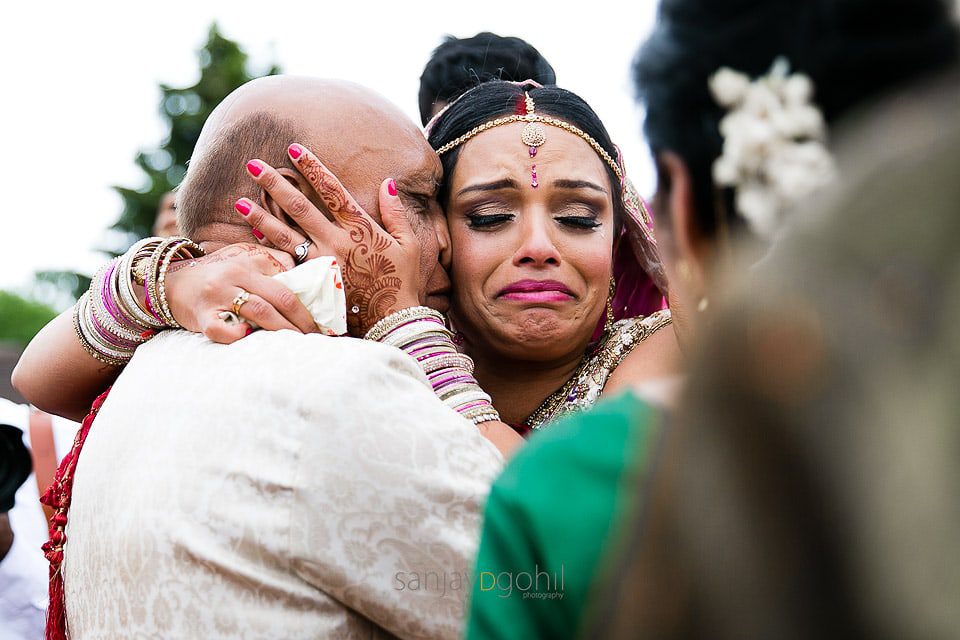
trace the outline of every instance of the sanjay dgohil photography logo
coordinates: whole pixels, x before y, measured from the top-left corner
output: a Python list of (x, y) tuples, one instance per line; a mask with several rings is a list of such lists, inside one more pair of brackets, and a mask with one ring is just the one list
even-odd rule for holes
[(481, 571), (474, 576), (456, 572), (413, 571), (407, 572), (397, 572), (394, 576), (394, 589), (401, 591), (407, 590), (432, 592), (443, 598), (448, 593), (466, 589), (473, 590), (477, 584), (481, 593), (492, 593), (504, 599), (518, 594), (525, 599), (562, 600), (564, 595), (565, 568), (562, 563), (559, 572), (548, 572), (535, 565), (532, 571)]

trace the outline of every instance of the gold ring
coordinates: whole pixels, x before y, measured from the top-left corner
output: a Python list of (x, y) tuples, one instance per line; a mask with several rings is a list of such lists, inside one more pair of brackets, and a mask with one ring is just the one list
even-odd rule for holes
[(232, 308), (234, 314), (239, 317), (240, 315), (240, 308), (248, 301), (250, 294), (245, 290), (241, 289), (240, 293), (233, 299)]

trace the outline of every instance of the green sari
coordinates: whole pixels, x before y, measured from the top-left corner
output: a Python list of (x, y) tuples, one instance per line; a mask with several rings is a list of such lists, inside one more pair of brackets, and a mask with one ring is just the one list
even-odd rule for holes
[(483, 531), (474, 574), (466, 636), (469, 640), (493, 638), (578, 637), (594, 586), (604, 584), (606, 558), (615, 558), (638, 504), (647, 465), (656, 442), (658, 411), (629, 393), (598, 403), (592, 410), (569, 417), (535, 436), (511, 461), (493, 485), (486, 505)]

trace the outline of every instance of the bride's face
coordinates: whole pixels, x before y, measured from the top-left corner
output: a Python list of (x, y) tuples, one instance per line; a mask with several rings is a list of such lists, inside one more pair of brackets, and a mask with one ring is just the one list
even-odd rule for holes
[[(582, 138), (555, 127), (546, 126), (546, 142), (532, 159), (521, 140), (522, 122), (493, 128), (464, 143), (451, 178), (447, 211), (452, 251), (453, 317), (474, 350), (491, 350), (495, 356), (548, 362), (582, 354), (604, 311), (611, 276), (614, 221), (610, 182), (603, 161)], [(532, 186), (535, 164), (537, 187)]]

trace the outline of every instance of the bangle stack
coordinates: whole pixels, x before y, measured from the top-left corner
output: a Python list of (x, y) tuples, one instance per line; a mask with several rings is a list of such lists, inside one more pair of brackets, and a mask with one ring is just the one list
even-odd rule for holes
[(426, 374), (436, 395), (447, 405), (475, 424), (500, 419), (499, 415), (492, 405), (490, 396), (482, 390), (473, 376), (473, 361), (469, 356), (459, 353), (453, 341), (453, 335), (445, 325), (443, 315), (426, 307), (412, 307), (394, 313), (376, 323), (365, 335), (366, 339), (373, 340), (399, 348), (415, 359)]
[[(170, 311), (164, 285), (166, 273), (173, 260), (203, 256), (203, 250), (187, 238), (148, 238), (135, 244), (124, 255), (114, 259), (98, 271), (88, 290), (75, 304), (73, 316), (74, 329), (83, 348), (95, 359), (109, 365), (122, 366), (130, 360), (137, 346), (144, 343), (159, 330), (169, 327), (180, 327)], [(133, 288), (138, 285), (143, 287), (146, 307), (141, 306)]]

